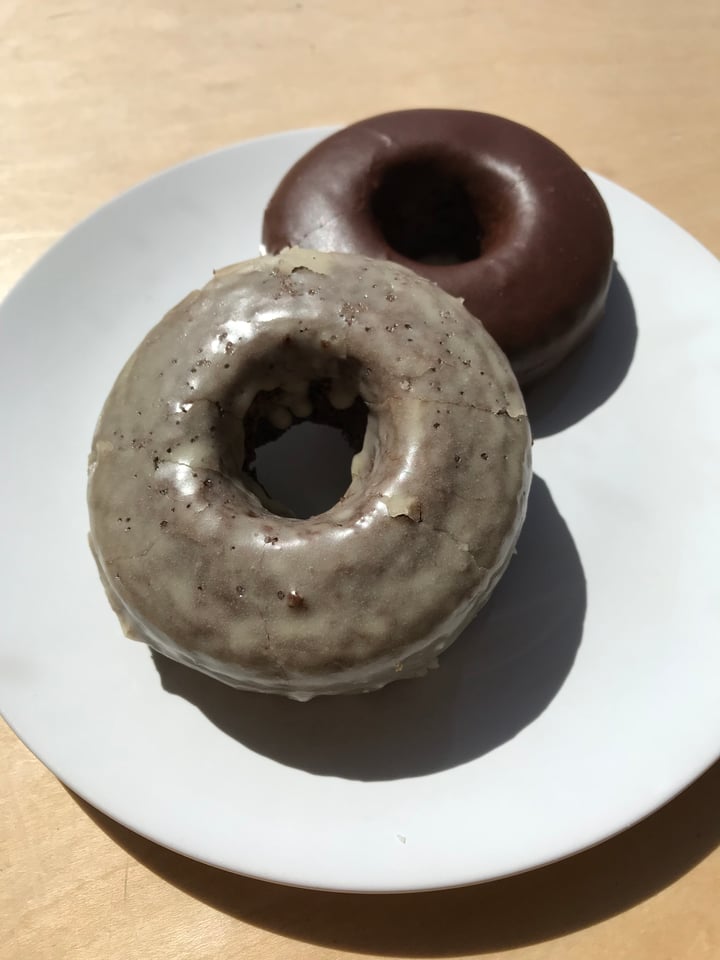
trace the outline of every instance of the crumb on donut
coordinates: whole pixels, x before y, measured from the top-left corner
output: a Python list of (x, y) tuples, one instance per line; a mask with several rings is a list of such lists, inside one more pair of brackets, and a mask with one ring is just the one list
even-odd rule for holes
[(287, 603), (289, 607), (297, 609), (305, 606), (305, 598), (295, 590), (291, 590), (287, 596)]

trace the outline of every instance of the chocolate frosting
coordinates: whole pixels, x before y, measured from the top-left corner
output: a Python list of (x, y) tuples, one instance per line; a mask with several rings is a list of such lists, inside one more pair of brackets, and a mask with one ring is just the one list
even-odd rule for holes
[[(358, 692), (425, 671), (484, 603), (509, 560), (522, 523), (530, 477), (530, 439), (522, 397), (503, 353), (458, 301), (403, 267), (355, 256), (330, 255), (297, 249), (219, 270), (206, 287), (189, 295), (150, 332), (120, 373), (100, 416), (90, 455), (88, 495), (92, 546), (110, 599), (127, 633), (172, 657), (241, 688), (280, 693), (304, 700), (319, 693)], [(251, 410), (279, 429), (312, 413), (313, 383), (326, 382), (328, 398), (336, 410), (350, 409), (358, 396), (367, 409), (367, 428), (352, 467), (352, 483), (343, 498), (324, 514), (301, 521), (273, 502), (246, 472), (246, 428)]]
[(290, 169), (278, 187), (265, 212), (262, 241), (270, 254), (292, 244), (327, 251), (354, 252), (406, 265), (463, 300), (507, 354), (520, 381), (526, 383), (548, 371), (582, 340), (602, 315), (612, 268), (613, 235), (608, 212), (595, 186), (581, 168), (560, 148), (531, 129), (498, 116), (462, 110), (422, 109), (388, 113), (353, 124), (321, 142)]

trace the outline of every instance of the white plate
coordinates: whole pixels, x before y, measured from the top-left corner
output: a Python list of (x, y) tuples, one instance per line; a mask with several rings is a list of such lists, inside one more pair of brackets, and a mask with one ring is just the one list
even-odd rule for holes
[(163, 173), (110, 203), (68, 234), (21, 281), (0, 309), (0, 427), (5, 451), (0, 475), (2, 619), (0, 646), (0, 704), (10, 724), (42, 761), (76, 792), (124, 825), (177, 851), (228, 869), (286, 883), (341, 890), (384, 891), (436, 888), (495, 878), (563, 857), (617, 832), (655, 809), (708, 767), (720, 753), (720, 513), (718, 509), (720, 376), (720, 270), (714, 257), (665, 217), (622, 189), (598, 178), (615, 223), (618, 269), (608, 321), (588, 347), (534, 395), (536, 481), (519, 553), (488, 610), (427, 679), (395, 684), (377, 695), (299, 704), (235, 692), (169, 664), (159, 670), (145, 647), (125, 640), (105, 599), (86, 541), (85, 464), (95, 418), (119, 368), (146, 330), (214, 268), (256, 254), (263, 206), (285, 169), (327, 131), (298, 131), (235, 146)]

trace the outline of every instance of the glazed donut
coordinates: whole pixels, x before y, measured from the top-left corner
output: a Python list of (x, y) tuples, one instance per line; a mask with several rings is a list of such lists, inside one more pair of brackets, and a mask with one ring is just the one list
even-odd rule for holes
[(363, 254), (404, 264), (464, 301), (505, 351), (521, 384), (526, 384), (554, 367), (590, 332), (603, 313), (612, 267), (613, 242), (611, 222), (602, 198), (587, 175), (567, 154), (541, 135), (514, 122), (487, 114), (458, 110), (427, 109), (393, 112), (355, 123), (321, 142), (290, 169), (270, 200), (265, 213), (262, 240), (270, 254), (290, 245)]
[[(529, 432), (522, 397), (503, 353), (457, 300), (403, 267), (361, 257), (294, 250), (221, 269), (206, 287), (189, 295), (150, 332), (119, 374), (99, 418), (89, 463), (90, 540), (107, 593), (127, 633), (165, 654), (242, 689), (286, 694), (297, 699), (377, 688), (396, 678), (421, 674), (460, 632), (488, 596), (509, 561), (523, 518), (530, 477)], [(297, 420), (324, 414), (311, 409), (312, 397), (322, 394), (336, 412), (362, 407), (368, 420), (352, 463), (352, 482), (339, 503), (321, 515), (299, 520), (271, 502), (252, 475), (253, 443)]]

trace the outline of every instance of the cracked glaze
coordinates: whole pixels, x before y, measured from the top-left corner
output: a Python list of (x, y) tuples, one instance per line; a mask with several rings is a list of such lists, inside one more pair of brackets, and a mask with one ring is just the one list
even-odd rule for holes
[[(90, 454), (88, 495), (92, 546), (109, 597), (127, 633), (170, 656), (243, 689), (283, 693), (296, 698), (374, 689), (396, 678), (424, 673), (486, 600), (508, 562), (522, 523), (530, 478), (530, 438), (522, 397), (504, 356), (461, 303), (403, 267), (355, 256), (294, 249), (220, 270), (206, 287), (189, 295), (150, 332), (122, 370), (103, 408)], [(369, 411), (364, 443), (352, 463), (352, 483), (339, 503), (321, 515), (304, 520), (278, 515), (260, 487), (243, 474), (245, 414), (262, 399), (265, 416), (279, 426), (308, 413), (308, 382), (330, 381), (330, 401), (345, 407), (359, 394)]]

